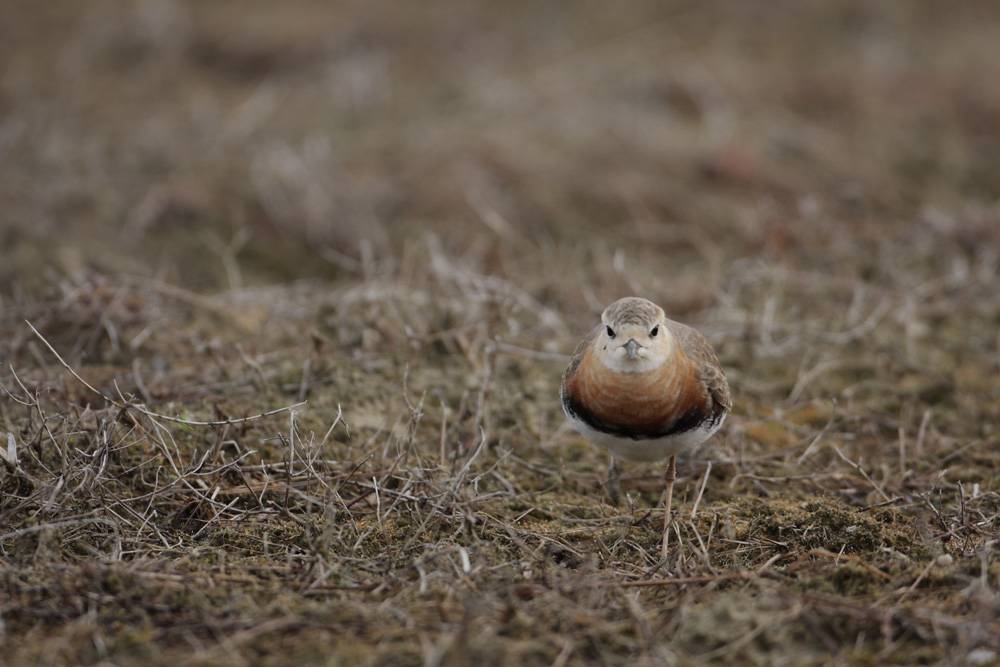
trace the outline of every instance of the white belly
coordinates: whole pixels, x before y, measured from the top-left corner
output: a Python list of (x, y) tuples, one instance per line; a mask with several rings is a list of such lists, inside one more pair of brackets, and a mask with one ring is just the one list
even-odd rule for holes
[(613, 456), (625, 460), (647, 462), (662, 460), (698, 445), (705, 441), (720, 428), (725, 419), (725, 414), (716, 424), (707, 423), (693, 430), (662, 438), (636, 440), (609, 434), (596, 430), (564, 409), (569, 423), (582, 435), (589, 440), (610, 450)]

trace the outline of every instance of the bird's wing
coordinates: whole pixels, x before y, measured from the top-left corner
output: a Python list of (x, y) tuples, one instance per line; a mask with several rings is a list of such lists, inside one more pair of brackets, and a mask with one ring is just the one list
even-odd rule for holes
[(732, 408), (732, 400), (729, 388), (723, 370), (713, 349), (709, 343), (700, 332), (686, 325), (668, 319), (666, 323), (683, 351), (694, 364), (698, 370), (702, 381), (706, 389), (716, 403), (727, 411)]

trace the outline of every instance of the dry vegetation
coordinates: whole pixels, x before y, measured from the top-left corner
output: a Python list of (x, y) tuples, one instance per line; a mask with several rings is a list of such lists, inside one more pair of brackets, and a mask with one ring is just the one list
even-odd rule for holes
[[(1000, 654), (1000, 433), (1000, 16), (986, 4), (828, 2), (516, 3), (384, 3), (6, 0), (0, 8), (0, 494), (0, 661), (10, 664), (764, 664), (995, 664)], [(624, 472), (627, 507), (609, 508), (602, 486), (606, 456), (567, 429), (558, 403), (557, 384), (568, 353), (607, 302), (629, 293), (647, 296), (707, 334), (726, 368), (737, 404), (723, 431), (679, 465), (672, 556), (658, 564), (662, 467), (633, 465)]]

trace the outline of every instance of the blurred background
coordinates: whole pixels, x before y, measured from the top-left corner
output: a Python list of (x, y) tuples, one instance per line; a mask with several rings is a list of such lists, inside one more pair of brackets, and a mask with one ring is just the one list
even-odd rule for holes
[(89, 272), (141, 274), (203, 292), (313, 277), (331, 281), (356, 274), (367, 262), (418, 263), (427, 244), (484, 274), (511, 278), (544, 303), (561, 296), (593, 309), (626, 291), (647, 292), (681, 315), (711, 300), (731, 262), (746, 258), (828, 271), (876, 281), (891, 270), (878, 247), (923, 237), (929, 250), (945, 240), (975, 254), (997, 224), (1000, 168), (1000, 10), (994, 3), (729, 1), (535, 2), (388, 2), (116, 0), (4, 1), (0, 12), (0, 294), (32, 294), (59, 277), (76, 279)]
[[(12, 664), (330, 663), (375, 664), (989, 664), (996, 661), (1000, 514), (1000, 3), (869, 0), (385, 1), (374, 0), (0, 0), (0, 388), (0, 443), (10, 443), (0, 469), (0, 639)], [(608, 303), (628, 294), (647, 297), (707, 335), (725, 369), (736, 403), (721, 432), (681, 462), (675, 501), (677, 548), (660, 571), (662, 467), (634, 465), (622, 475), (630, 508), (604, 505), (607, 456), (567, 428), (557, 390), (568, 356)], [(687, 580), (683, 587), (620, 588), (665, 572)], [(50, 352), (56, 351), (117, 406), (76, 381)], [(214, 426), (137, 416), (137, 404)]]

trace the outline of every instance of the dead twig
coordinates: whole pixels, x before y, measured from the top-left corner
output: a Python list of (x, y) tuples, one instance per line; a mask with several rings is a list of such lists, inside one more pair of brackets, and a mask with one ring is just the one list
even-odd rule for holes
[(221, 426), (245, 423), (291, 410), (306, 404), (309, 401), (304, 401), (270, 411), (240, 418), (212, 421), (200, 421), (164, 415), (150, 411), (139, 405), (126, 400), (115, 382), (115, 388), (121, 398), (121, 402), (109, 397), (89, 383), (72, 368), (46, 339), (37, 330), (30, 321), (24, 320), (35, 334), (71, 375), (92, 392), (99, 396), (108, 403), (122, 410), (134, 410), (151, 418), (189, 425), (198, 426)]
[(856, 563), (871, 573), (887, 581), (891, 581), (892, 577), (888, 574), (874, 567), (859, 557), (848, 554), (839, 554), (823, 549), (816, 548), (810, 550), (799, 557), (788, 566), (788, 570), (793, 570), (807, 559), (813, 556), (819, 556), (836, 560), (844, 560)]

